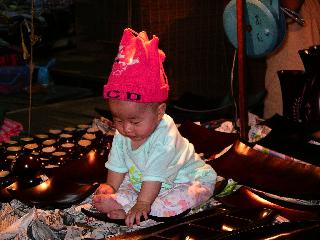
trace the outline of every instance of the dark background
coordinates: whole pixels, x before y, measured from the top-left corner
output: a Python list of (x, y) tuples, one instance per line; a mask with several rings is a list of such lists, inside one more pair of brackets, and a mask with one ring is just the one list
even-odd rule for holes
[[(137, 31), (146, 31), (150, 37), (157, 35), (160, 40), (160, 47), (166, 54), (165, 69), (169, 79), (170, 89), (170, 100), (177, 101), (181, 100), (185, 101), (184, 106), (208, 109), (223, 100), (226, 96), (230, 96), (230, 80), (234, 49), (228, 41), (223, 28), (222, 16), (225, 5), (228, 1), (197, 0), (99, 0), (45, 1), (35, 1), (36, 16), (34, 22), (35, 35), (42, 39), (33, 44), (33, 62), (37, 65), (33, 75), (32, 86), (33, 107), (42, 107), (47, 109), (50, 104), (93, 97), (97, 99), (99, 108), (105, 105), (100, 97), (117, 51), (119, 42), (124, 28), (130, 27)], [(30, 27), (31, 1), (2, 1), (1, 22), (1, 39), (9, 43), (9, 47), (2, 47), (2, 49), (10, 49), (17, 58), (16, 66), (28, 66), (30, 59), (23, 59), (22, 38), (30, 54), (30, 34), (25, 24), (21, 24), (26, 19)], [(2, 92), (0, 100), (2, 109), (6, 109), (8, 115), (23, 123), (27, 121), (20, 115), (16, 117), (15, 112), (28, 108), (29, 88), (28, 79), (23, 79), (9, 93)], [(248, 59), (247, 85), (248, 97), (264, 91), (264, 74), (265, 68), (264, 59)], [(38, 66), (44, 66), (52, 59), (57, 60), (49, 69), (48, 86), (43, 87), (37, 79)], [(81, 109), (81, 113), (88, 115), (87, 119), (93, 116), (95, 104), (90, 105), (90, 114), (87, 114), (86, 105), (76, 103), (76, 109)], [(41, 113), (41, 123), (46, 122), (46, 127), (51, 123), (45, 119), (59, 113), (52, 111), (45, 114)], [(8, 74), (2, 72), (0, 84), (15, 77), (14, 73)], [(255, 110), (257, 114), (261, 113), (262, 103), (261, 98)], [(8, 17), (8, 12), (14, 12), (18, 17)], [(13, 63), (0, 65), (0, 70), (5, 68)], [(66, 109), (63, 117), (67, 118), (70, 109)], [(79, 116), (76, 121), (73, 116), (75, 122), (84, 121)], [(34, 116), (33, 123), (39, 119)], [(60, 109), (65, 105), (61, 104)]]

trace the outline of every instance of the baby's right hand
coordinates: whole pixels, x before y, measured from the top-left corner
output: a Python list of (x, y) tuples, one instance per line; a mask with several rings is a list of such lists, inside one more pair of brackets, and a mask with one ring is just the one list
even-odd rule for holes
[(100, 185), (95, 192), (95, 195), (104, 194), (111, 194), (115, 193), (115, 191), (113, 187), (108, 184), (100, 184)]

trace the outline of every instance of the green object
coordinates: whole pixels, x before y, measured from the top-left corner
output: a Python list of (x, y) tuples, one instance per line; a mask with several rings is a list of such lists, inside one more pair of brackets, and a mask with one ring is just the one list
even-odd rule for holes
[(227, 196), (233, 193), (233, 192), (238, 190), (241, 186), (242, 185), (238, 185), (238, 183), (231, 179), (228, 179), (228, 182), (224, 189), (218, 194), (217, 193), (216, 197), (222, 197)]

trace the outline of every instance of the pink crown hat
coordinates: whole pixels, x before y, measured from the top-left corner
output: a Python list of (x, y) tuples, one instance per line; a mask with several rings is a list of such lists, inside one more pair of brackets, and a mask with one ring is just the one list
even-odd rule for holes
[(118, 52), (107, 82), (104, 86), (103, 95), (104, 99), (113, 99), (126, 101), (143, 102), (162, 102), (167, 100), (168, 98), (169, 87), (166, 75), (164, 71), (162, 63), (165, 58), (164, 52), (158, 49), (159, 39), (155, 36), (150, 40), (145, 32), (136, 33), (129, 28), (126, 28), (123, 33)]

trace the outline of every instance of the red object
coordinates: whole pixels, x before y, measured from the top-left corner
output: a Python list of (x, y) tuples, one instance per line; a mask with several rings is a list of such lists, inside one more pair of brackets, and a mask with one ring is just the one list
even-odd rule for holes
[(19, 123), (13, 120), (6, 118), (5, 118), (2, 125), (0, 129), (0, 142), (7, 141), (9, 141), (11, 137), (19, 135), (22, 130), (23, 130), (23, 126)]
[(240, 137), (248, 141), (248, 113), (246, 99), (246, 95), (245, 86), (246, 88), (245, 79), (245, 32), (244, 9), (244, 0), (237, 0), (236, 3), (237, 25), (237, 31), (238, 53), (238, 103), (239, 107), (240, 127)]
[(1, 55), (0, 58), (0, 66), (13, 66), (17, 65), (17, 58), (16, 54), (8, 54), (4, 55)]
[(113, 65), (113, 67), (107, 83), (104, 87), (104, 98), (138, 102), (162, 102), (168, 99), (168, 95), (169, 87), (165, 73), (162, 64), (165, 58), (165, 54), (160, 50), (158, 49), (159, 39), (155, 36), (150, 40), (145, 32), (136, 33), (127, 27), (124, 31), (120, 44), (118, 54)]

